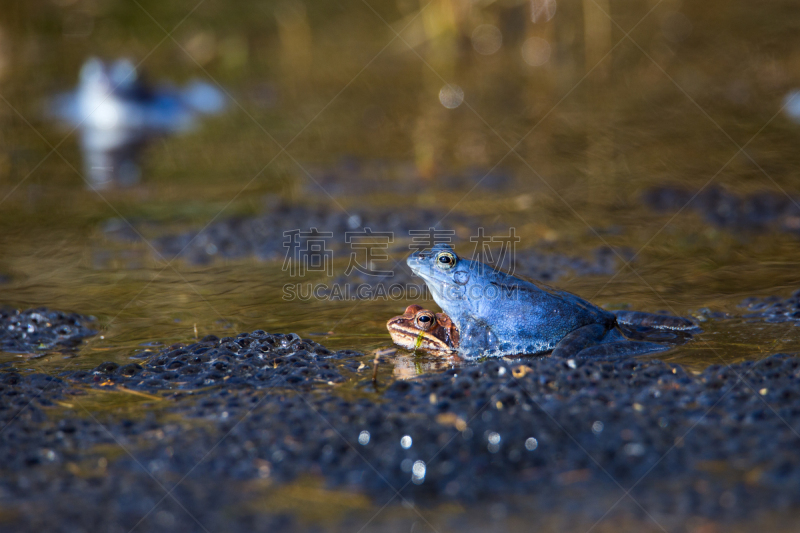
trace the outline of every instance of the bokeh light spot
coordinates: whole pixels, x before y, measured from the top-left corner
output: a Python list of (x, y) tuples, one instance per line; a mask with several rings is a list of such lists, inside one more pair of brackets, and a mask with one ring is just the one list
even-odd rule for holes
[(456, 85), (447, 84), (439, 91), (439, 99), (443, 106), (449, 109), (457, 108), (463, 101), (464, 95), (463, 89)]
[(553, 18), (556, 12), (556, 0), (530, 0), (531, 18), (532, 22), (537, 23), (546, 22)]
[(522, 44), (522, 56), (524, 61), (531, 66), (541, 66), (547, 63), (550, 57), (551, 49), (549, 42), (541, 38), (535, 37), (531, 37)]
[(477, 52), (483, 55), (491, 55), (498, 51), (502, 45), (502, 34), (499, 28), (495, 26), (487, 24), (483, 24), (476, 27), (473, 32), (471, 37), (472, 45)]

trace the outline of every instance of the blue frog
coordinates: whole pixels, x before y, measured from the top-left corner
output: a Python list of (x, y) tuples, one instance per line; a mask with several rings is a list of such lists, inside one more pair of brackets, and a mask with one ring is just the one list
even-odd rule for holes
[(622, 328), (678, 331), (692, 333), (700, 331), (693, 322), (685, 318), (631, 311), (608, 312), (573, 294), (503, 272), (485, 264), (459, 257), (448, 244), (438, 244), (429, 251), (417, 251), (406, 260), (413, 272), (423, 278), (435, 301), (454, 323), (459, 333), (458, 353), (464, 359), (474, 359), (487, 356), (552, 353), (555, 357), (625, 357), (668, 350), (670, 346), (662, 343), (629, 339)]
[(167, 85), (152, 86), (144, 82), (131, 61), (122, 58), (109, 63), (96, 58), (89, 58), (82, 67), (77, 88), (73, 91), (57, 95), (50, 100), (47, 107), (48, 114), (73, 130), (79, 130), (86, 176), (92, 188), (104, 188), (115, 184), (129, 185), (137, 182), (140, 174), (138, 159), (147, 141), (155, 137), (188, 131), (196, 126), (198, 116), (220, 113), (226, 106), (226, 99), (222, 91), (207, 83), (194, 81), (181, 88)]

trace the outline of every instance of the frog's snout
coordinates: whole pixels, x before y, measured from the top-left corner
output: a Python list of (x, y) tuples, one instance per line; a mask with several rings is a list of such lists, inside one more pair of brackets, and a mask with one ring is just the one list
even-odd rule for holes
[(422, 250), (417, 250), (410, 255), (407, 259), (407, 265), (413, 270), (417, 269), (426, 263), (427, 263), (431, 256), (431, 252)]

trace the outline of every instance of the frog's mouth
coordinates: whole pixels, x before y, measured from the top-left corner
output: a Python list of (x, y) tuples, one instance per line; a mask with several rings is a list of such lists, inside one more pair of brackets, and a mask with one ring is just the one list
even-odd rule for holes
[(443, 280), (435, 276), (431, 276), (429, 272), (422, 271), (422, 272), (412, 269), (416, 275), (422, 278), (435, 302), (447, 312), (449, 307), (448, 303), (463, 300), (463, 294), (464, 288), (447, 280)]
[[(395, 329), (390, 329), (390, 335), (394, 343), (409, 350), (414, 351), (422, 349), (429, 350), (450, 351), (451, 347), (444, 341), (433, 335), (431, 335), (424, 331), (413, 328), (402, 326), (395, 326)], [(425, 345), (426, 340), (428, 344)]]
[(413, 274), (423, 279), (426, 284), (432, 293), (444, 292), (437, 289), (444, 285), (444, 281), (437, 278), (433, 269), (430, 265), (422, 261), (418, 258), (414, 256), (410, 256), (407, 262)]
[(427, 286), (433, 298), (443, 309), (447, 306), (447, 302), (458, 301), (463, 300), (463, 288), (457, 284), (447, 275), (442, 273), (431, 265), (431, 254), (423, 252), (416, 252), (407, 258), (407, 263), (413, 274), (423, 279)]
[(424, 269), (430, 270), (431, 268), (429, 263), (431, 254), (423, 251), (416, 251), (409, 256), (406, 262), (414, 274), (423, 277), (420, 271)]
[(414, 346), (414, 350), (418, 350), (422, 344), (425, 338), (425, 332), (421, 331), (420, 331), (416, 338), (416, 340)]

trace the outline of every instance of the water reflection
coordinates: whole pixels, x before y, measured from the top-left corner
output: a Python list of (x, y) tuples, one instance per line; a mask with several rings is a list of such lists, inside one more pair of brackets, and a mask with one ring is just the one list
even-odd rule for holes
[(412, 379), (421, 375), (443, 371), (452, 366), (456, 359), (443, 358), (421, 353), (409, 352), (402, 350), (398, 350), (394, 357), (393, 363), (394, 365), (392, 373), (394, 378), (402, 380)]
[(148, 141), (157, 136), (189, 131), (196, 126), (198, 115), (210, 115), (220, 113), (226, 106), (225, 98), (221, 91), (207, 83), (194, 80), (181, 88), (168, 85), (151, 87), (142, 79), (131, 61), (122, 58), (108, 64), (97, 58), (89, 58), (81, 68), (78, 87), (74, 91), (55, 96), (48, 107), (48, 113), (66, 125), (79, 130), (85, 177), (90, 188), (103, 189), (116, 185), (125, 186), (137, 183), (141, 177), (140, 156)]

